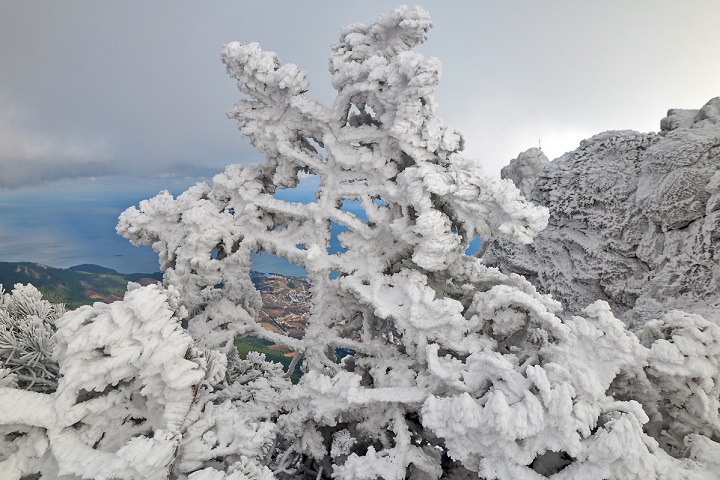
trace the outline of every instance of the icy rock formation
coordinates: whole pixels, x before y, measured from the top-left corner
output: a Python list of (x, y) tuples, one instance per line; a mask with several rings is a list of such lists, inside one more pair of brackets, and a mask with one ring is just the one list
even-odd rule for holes
[[(244, 98), (230, 113), (245, 136), (268, 158), (263, 165), (231, 165), (209, 185), (198, 184), (175, 199), (166, 192), (122, 213), (117, 230), (137, 245), (151, 245), (159, 253), (167, 285), (178, 288), (190, 335), (203, 346), (229, 350), (236, 335), (254, 334), (288, 346), (305, 359), (301, 381), (281, 394), (277, 446), (264, 460), (277, 478), (400, 479), (475, 478), (508, 480), (590, 478), (703, 478), (717, 444), (703, 422), (681, 429), (674, 424), (685, 421), (668, 405), (651, 419), (688, 441), (688, 452), (698, 463), (676, 460), (642, 429), (651, 420), (643, 405), (652, 403), (659, 391), (681, 392), (675, 384), (639, 392), (633, 386), (652, 384), (645, 368), (652, 359), (655, 372), (665, 367), (658, 342), (683, 344), (667, 331), (693, 334), (692, 327), (669, 326), (643, 344), (614, 317), (606, 301), (585, 302), (581, 315), (560, 319), (560, 303), (540, 293), (523, 277), (498, 271), (463, 253), (474, 236), (526, 244), (546, 225), (547, 209), (527, 203), (510, 181), (486, 178), (477, 164), (461, 157), (462, 137), (437, 118), (432, 94), (440, 78), (440, 64), (411, 50), (424, 41), (432, 22), (424, 10), (401, 7), (370, 25), (354, 24), (344, 29), (330, 56), (330, 69), (337, 98), (329, 108), (306, 97), (308, 83), (303, 72), (256, 45), (228, 44), (222, 58)], [(249, 280), (250, 254), (258, 249), (277, 254), (305, 268), (312, 286), (312, 309), (305, 336), (297, 340), (263, 329), (256, 321), (258, 297)], [(297, 186), (300, 172), (320, 177), (315, 203), (301, 204), (278, 200), (276, 190)], [(209, 466), (193, 473), (191, 479), (266, 478), (266, 471), (227, 462), (223, 470)], [(332, 223), (348, 228), (339, 238), (345, 252), (328, 252)], [(357, 201), (366, 212), (367, 222), (342, 208), (344, 201)], [(713, 365), (715, 352), (696, 349), (697, 365)], [(244, 396), (243, 408), (252, 410), (259, 397)], [(698, 378), (697, 385), (712, 394), (710, 383)], [(338, 361), (337, 347), (354, 353)], [(386, 342), (388, 330), (397, 334), (393, 343)], [(678, 381), (692, 372), (677, 370)], [(526, 161), (543, 162), (538, 154)]]
[(549, 161), (540, 148), (533, 148), (521, 153), (501, 170), (501, 178), (511, 180), (526, 198), (530, 198), (532, 189), (538, 176), (549, 162)]
[[(715, 98), (699, 110), (670, 110), (659, 133), (644, 134), (631, 131), (613, 131), (602, 133), (582, 142), (579, 148), (560, 157), (545, 167), (537, 177), (527, 198), (550, 209), (549, 226), (529, 245), (514, 245), (501, 239), (488, 245), (483, 257), (486, 264), (497, 266), (503, 271), (521, 273), (543, 292), (553, 294), (571, 313), (597, 298), (608, 301), (616, 314), (632, 326), (658, 318), (666, 311), (676, 308), (700, 314), (720, 324), (720, 151), (720, 98)], [(528, 178), (513, 173), (519, 160), (538, 152), (532, 148), (507, 168), (506, 175), (524, 188)]]

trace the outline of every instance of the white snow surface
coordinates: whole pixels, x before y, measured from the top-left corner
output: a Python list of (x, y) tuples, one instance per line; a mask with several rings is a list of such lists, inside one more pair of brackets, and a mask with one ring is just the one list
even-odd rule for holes
[(521, 273), (543, 292), (552, 294), (572, 313), (596, 299), (607, 300), (616, 314), (631, 326), (638, 326), (675, 308), (699, 314), (720, 324), (720, 98), (714, 98), (699, 110), (670, 110), (658, 133), (640, 133), (632, 131), (611, 131), (602, 133), (582, 142), (579, 148), (551, 162), (538, 172), (539, 149), (532, 149), (511, 162), (503, 174), (522, 187), (527, 199), (550, 210), (549, 224), (530, 245), (515, 245), (501, 239), (489, 243), (483, 257), (486, 264), (499, 267), (501, 271)]

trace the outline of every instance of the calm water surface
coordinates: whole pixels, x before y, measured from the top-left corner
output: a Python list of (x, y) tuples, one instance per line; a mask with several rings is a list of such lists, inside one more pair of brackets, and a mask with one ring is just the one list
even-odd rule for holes
[[(126, 208), (137, 205), (141, 200), (153, 197), (160, 191), (165, 189), (177, 196), (200, 179), (188, 177), (167, 178), (108, 177), (95, 180), (84, 179), (60, 182), (16, 191), (0, 191), (0, 261), (14, 262), (29, 261), (64, 268), (85, 263), (91, 263), (114, 269), (123, 273), (147, 273), (159, 271), (157, 256), (150, 247), (136, 247), (115, 232), (116, 219)], [(253, 256), (253, 269), (260, 272), (304, 277), (305, 272), (302, 268), (274, 255), (264, 252)], [(297, 188), (281, 191), (275, 196), (283, 200), (307, 203), (314, 201), (317, 184), (317, 177), (306, 177)], [(344, 228), (333, 224), (330, 251), (335, 253), (341, 249), (337, 236)], [(365, 219), (365, 214), (359, 203), (346, 201), (342, 207)], [(477, 238), (468, 252), (477, 251)]]

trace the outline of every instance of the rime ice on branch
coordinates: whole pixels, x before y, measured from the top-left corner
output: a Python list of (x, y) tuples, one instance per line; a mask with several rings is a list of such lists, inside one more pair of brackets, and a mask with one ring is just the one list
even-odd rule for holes
[(16, 284), (12, 293), (5, 293), (2, 284), (0, 284), (0, 360), (4, 373), (5, 381), (13, 383), (19, 381), (27, 390), (42, 391), (51, 390), (57, 388), (58, 364), (51, 359), (56, 340), (53, 337), (55, 322), (64, 312), (64, 305), (54, 306), (42, 298), (41, 293), (31, 285)]
[[(547, 224), (547, 209), (529, 204), (511, 182), (486, 178), (477, 164), (461, 157), (462, 137), (435, 116), (434, 92), (440, 76), (440, 64), (411, 50), (424, 41), (432, 22), (424, 10), (401, 7), (370, 25), (352, 24), (332, 49), (330, 69), (337, 98), (329, 108), (307, 97), (308, 83), (303, 72), (256, 45), (228, 44), (221, 58), (245, 98), (228, 114), (267, 160), (263, 165), (231, 165), (208, 186), (200, 183), (175, 199), (166, 192), (122, 213), (117, 231), (137, 245), (151, 245), (159, 253), (166, 284), (178, 289), (188, 315), (188, 331), (201, 346), (233, 352), (232, 342), (238, 335), (255, 334), (287, 346), (305, 357), (303, 380), (282, 395), (283, 414), (278, 419), (284, 447), (267, 459), (281, 478), (401, 479), (476, 476), (501, 479), (574, 478), (656, 478), (668, 473), (687, 474), (685, 464), (675, 460), (642, 430), (649, 417), (632, 397), (613, 397), (613, 391), (631, 392), (627, 379), (645, 378), (648, 351), (600, 301), (588, 306), (580, 316), (560, 321), (558, 302), (539, 294), (522, 276), (502, 274), (463, 253), (475, 235), (527, 244)], [(304, 339), (295, 339), (264, 330), (256, 321), (259, 299), (250, 280), (250, 254), (262, 249), (304, 267), (312, 286), (312, 310)], [(275, 191), (296, 186), (302, 173), (320, 177), (315, 201), (307, 204), (280, 201)], [(339, 237), (344, 252), (328, 252), (333, 222), (347, 228)], [(341, 208), (344, 201), (356, 201), (365, 210), (367, 221)], [(713, 449), (714, 442), (693, 429), (698, 448)], [(339, 362), (335, 355), (337, 347), (355, 352)], [(399, 334), (394, 343), (386, 341), (389, 331)], [(225, 478), (208, 470), (205, 478)]]

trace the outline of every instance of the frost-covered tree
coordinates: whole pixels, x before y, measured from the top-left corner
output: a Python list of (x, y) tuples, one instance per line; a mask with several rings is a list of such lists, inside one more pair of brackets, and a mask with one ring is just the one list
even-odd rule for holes
[(58, 365), (52, 358), (55, 341), (53, 337), (55, 322), (62, 314), (65, 308), (61, 305), (54, 306), (42, 298), (42, 294), (32, 285), (15, 284), (12, 293), (5, 293), (0, 284), (0, 361), (4, 370), (4, 375), (17, 381), (21, 387), (29, 390), (42, 391), (52, 390), (57, 387)]
[(649, 350), (647, 373), (655, 390), (649, 410), (654, 406), (658, 408), (657, 422), (652, 422), (649, 426), (657, 438), (666, 444), (666, 448), (679, 454), (686, 450), (685, 439), (688, 434), (701, 434), (715, 441), (720, 441), (720, 327), (699, 316), (678, 311), (671, 311), (659, 320), (648, 322), (641, 333), (641, 341)]
[[(524, 479), (553, 478), (702, 478), (705, 461), (716, 445), (703, 429), (683, 431), (697, 463), (674, 460), (642, 427), (651, 420), (629, 384), (634, 379), (649, 382), (644, 366), (657, 370), (656, 357), (613, 316), (606, 302), (596, 302), (582, 310), (582, 316), (559, 319), (560, 305), (519, 276), (504, 274), (463, 253), (475, 235), (527, 244), (547, 223), (547, 210), (527, 203), (511, 182), (486, 178), (477, 164), (461, 157), (462, 137), (436, 117), (433, 93), (440, 76), (440, 64), (411, 50), (424, 41), (432, 22), (424, 10), (401, 7), (370, 25), (354, 24), (344, 30), (329, 59), (336, 98), (330, 107), (308, 98), (305, 73), (255, 44), (227, 44), (221, 57), (244, 97), (230, 113), (242, 132), (267, 159), (263, 165), (231, 165), (209, 185), (198, 184), (175, 199), (167, 191), (122, 213), (117, 231), (138, 245), (151, 245), (159, 254), (166, 284), (179, 290), (182, 304), (188, 311), (187, 330), (200, 345), (231, 352), (236, 336), (253, 334), (286, 346), (304, 357), (304, 378), (282, 395), (279, 446), (266, 460), (278, 477), (363, 479), (446, 478)], [(261, 250), (275, 254), (305, 268), (312, 286), (312, 309), (304, 338), (296, 339), (263, 329), (255, 320), (260, 301), (250, 281), (251, 253)], [(301, 174), (317, 175), (319, 183), (315, 201), (305, 205), (277, 199), (275, 192), (297, 186)], [(345, 228), (339, 239), (344, 251), (329, 253), (333, 222)], [(360, 203), (367, 220), (342, 209), (345, 200)], [(338, 361), (335, 352), (339, 347), (355, 353)]]

